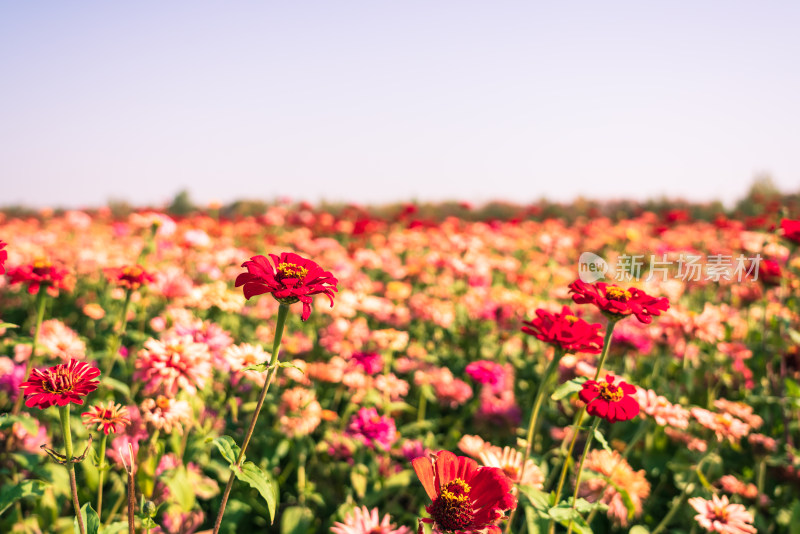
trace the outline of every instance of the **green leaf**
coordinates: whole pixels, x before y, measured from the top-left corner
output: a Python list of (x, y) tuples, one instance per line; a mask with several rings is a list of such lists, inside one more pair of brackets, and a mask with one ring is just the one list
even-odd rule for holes
[(9, 323), (0, 323), (0, 328), (18, 328), (19, 326), (15, 324)]
[(550, 494), (546, 493), (531, 486), (525, 485), (520, 485), (519, 488), (520, 492), (528, 499), (535, 509), (543, 511), (547, 511), (551, 507)]
[(794, 344), (800, 344), (800, 332), (794, 329), (789, 329), (788, 332), (790, 337)]
[(529, 534), (541, 534), (546, 528), (546, 522), (544, 528), (540, 528), (541, 516), (537, 510), (532, 506), (528, 504), (524, 504), (524, 509), (526, 520), (526, 522)]
[(552, 400), (558, 401), (572, 394), (581, 390), (583, 384), (588, 379), (585, 377), (578, 377), (562, 384), (555, 390), (551, 396)]
[(636, 525), (632, 527), (631, 528), (628, 534), (648, 534), (651, 532), (644, 526), (640, 525)]
[(266, 502), (268, 507), (271, 523), (273, 522), (279, 499), (279, 489), (277, 481), (267, 472), (263, 470), (252, 462), (248, 461), (243, 464), (241, 468), (232, 467), (237, 478), (247, 483), (258, 491)]
[(577, 510), (573, 509), (567, 504), (562, 504), (551, 508), (548, 512), (549, 516), (562, 525), (567, 527), (572, 519), (572, 524), (573, 532), (580, 534), (592, 534), (592, 530)]
[(785, 382), (786, 394), (791, 397), (795, 397), (800, 398), (800, 384), (793, 380), (789, 378), (784, 379)]
[(229, 464), (232, 468), (236, 464), (240, 450), (240, 449), (233, 439), (229, 436), (224, 435), (213, 439), (208, 439), (207, 442), (210, 442), (217, 447), (223, 457)]
[(605, 450), (609, 452), (613, 452), (609, 445), (602, 433), (597, 429), (595, 429), (593, 434), (595, 439), (603, 448)]
[(47, 484), (41, 481), (35, 480), (27, 480), (15, 485), (8, 484), (3, 486), (0, 490), (0, 516), (15, 502), (23, 498), (31, 496), (41, 496)]
[[(100, 521), (96, 513), (88, 502), (81, 507), (80, 513), (85, 527), (86, 534), (98, 534), (100, 527)], [(74, 532), (76, 534), (80, 534), (80, 530), (77, 517), (73, 518)]]
[(789, 534), (800, 534), (800, 501), (796, 499), (792, 502), (791, 511), (791, 517), (789, 525)]
[(105, 376), (100, 382), (100, 384), (105, 386), (120, 393), (130, 400), (131, 395), (130, 392), (130, 387), (126, 384), (109, 376)]
[(314, 515), (308, 508), (297, 506), (293, 506), (286, 509), (282, 515), (280, 532), (283, 534), (304, 534), (308, 532), (310, 527), (314, 520)]
[(303, 370), (301, 368), (294, 364), (290, 362), (278, 362), (278, 366), (282, 368), (292, 368), (296, 369), (302, 373), (305, 374)]
[(266, 371), (269, 367), (269, 362), (264, 361), (258, 364), (254, 364), (246, 367), (240, 370), (241, 372), (253, 370), (254, 371), (262, 372)]
[(127, 521), (118, 521), (111, 524), (103, 528), (102, 534), (117, 534), (121, 532), (127, 532), (129, 526)]
[(359, 498), (363, 498), (366, 493), (367, 483), (367, 478), (366, 469), (362, 470), (355, 468), (350, 471), (350, 478), (352, 486), (356, 494)]
[(609, 478), (607, 478), (608, 483), (614, 487), (614, 488), (620, 495), (626, 508), (628, 520), (633, 519), (636, 509), (628, 491), (624, 488), (615, 483), (614, 481)]
[(190, 481), (188, 471), (183, 465), (169, 472), (162, 478), (169, 489), (170, 493), (170, 497), (180, 508), (182, 512), (187, 513), (194, 508), (196, 500), (196, 486)]

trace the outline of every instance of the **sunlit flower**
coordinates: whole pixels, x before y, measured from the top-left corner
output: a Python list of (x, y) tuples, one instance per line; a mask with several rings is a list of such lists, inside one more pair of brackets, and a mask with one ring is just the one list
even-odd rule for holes
[(513, 483), (533, 487), (537, 489), (542, 489), (544, 482), (544, 476), (542, 472), (533, 460), (529, 458), (525, 463), (524, 475), (523, 472), (523, 454), (519, 451), (507, 446), (500, 451), (494, 450), (494, 448), (482, 451), (479, 456), (481, 463), (487, 467), (495, 467), (501, 469)]
[(171, 336), (162, 341), (151, 339), (145, 342), (144, 349), (139, 351), (135, 363), (136, 372), (133, 379), (144, 381), (144, 394), (162, 393), (171, 397), (176, 395), (179, 390), (183, 390), (191, 394), (197, 393), (197, 388), (203, 388), (210, 377), (212, 372), (211, 358), (207, 345), (194, 342), (190, 336)]
[(298, 301), (303, 302), (302, 321), (307, 320), (311, 312), (312, 296), (316, 294), (325, 294), (329, 299), (332, 308), (334, 294), (338, 280), (329, 272), (325, 271), (317, 264), (294, 253), (283, 253), (279, 256), (270, 254), (274, 267), (264, 255), (255, 256), (241, 265), (249, 271), (239, 275), (234, 283), (236, 287), (243, 286), (244, 295), (248, 300), (254, 296), (270, 292), (275, 299), (284, 304), (291, 304)]
[(350, 513), (346, 515), (343, 522), (335, 522), (331, 528), (331, 533), (336, 534), (412, 534), (411, 530), (406, 526), (397, 527), (392, 523), (389, 514), (384, 515), (382, 521), (379, 517), (378, 509), (374, 507), (371, 511), (365, 506), (360, 508), (356, 508)]
[(365, 352), (355, 351), (351, 356), (352, 361), (363, 369), (364, 373), (371, 375), (377, 374), (383, 369), (384, 363), (382, 356), (380, 354), (372, 352)]
[(713, 431), (718, 441), (726, 439), (734, 443), (749, 433), (750, 429), (749, 425), (727, 413), (716, 413), (697, 407), (692, 407), (691, 412), (692, 416), (703, 426)]
[(56, 265), (45, 259), (38, 259), (31, 264), (21, 266), (9, 269), (7, 273), (11, 285), (22, 283), (26, 284), (28, 293), (35, 294), (39, 291), (39, 286), (44, 286), (48, 294), (56, 297), (61, 289), (70, 290), (72, 285), (67, 278), (68, 271), (60, 266)]
[(719, 480), (720, 485), (725, 492), (732, 494), (736, 494), (749, 499), (755, 499), (758, 495), (758, 490), (755, 484), (744, 482), (732, 475), (724, 475)]
[(65, 364), (60, 364), (43, 370), (33, 369), (27, 381), (21, 384), (20, 388), (25, 389), (26, 406), (42, 409), (55, 405), (60, 406), (67, 406), (70, 402), (82, 406), (84, 397), (97, 389), (98, 383), (95, 379), (99, 376), (100, 370), (85, 363), (73, 359)]
[(593, 477), (583, 476), (579, 492), (580, 496), (592, 502), (599, 500), (609, 507), (607, 514), (610, 519), (624, 527), (628, 525), (628, 512), (623, 491), (627, 494), (634, 509), (634, 517), (641, 516), (643, 508), (643, 501), (650, 495), (650, 485), (646, 478), (644, 470), (635, 471), (619, 453), (599, 449), (588, 452), (583, 469), (602, 475)]
[(77, 333), (68, 327), (62, 321), (55, 319), (50, 319), (41, 324), (40, 336), (39, 341), (45, 352), (51, 356), (63, 359), (63, 360), (74, 359), (82, 360), (85, 356), (86, 347), (84, 342), (80, 339)]
[(499, 532), (497, 525), (504, 516), (504, 511), (516, 509), (516, 499), (512, 493), (513, 483), (500, 469), (491, 467), (479, 467), (476, 461), (466, 457), (458, 456), (448, 451), (441, 451), (431, 457), (416, 458), (412, 462), (415, 471), (432, 503), (425, 508), (430, 517), (420, 521), (434, 523), (434, 528), (448, 532), (477, 531), (488, 528), (490, 532)]
[(485, 360), (480, 360), (468, 364), (465, 370), (466, 374), (470, 376), (475, 382), (488, 385), (498, 385), (502, 383), (505, 373), (503, 366), (496, 362)]
[(686, 429), (689, 423), (690, 411), (677, 404), (672, 404), (664, 397), (659, 395), (652, 390), (646, 390), (637, 386), (635, 397), (640, 407), (641, 411), (654, 419), (658, 425), (662, 426), (669, 425), (681, 429)]
[(618, 320), (633, 314), (642, 323), (649, 324), (654, 316), (658, 316), (669, 308), (669, 301), (665, 298), (652, 297), (640, 289), (634, 288), (625, 289), (616, 285), (599, 282), (593, 285), (587, 284), (580, 280), (576, 280), (569, 287), (574, 302), (578, 304), (591, 303), (613, 320)]
[(396, 427), (393, 418), (386, 416), (379, 416), (375, 408), (361, 408), (351, 419), (347, 428), (346, 434), (351, 437), (356, 438), (369, 447), (373, 449), (377, 447), (388, 450), (397, 439)]
[(108, 281), (121, 287), (132, 290), (138, 289), (142, 286), (154, 281), (154, 276), (149, 273), (140, 265), (130, 265), (121, 267), (103, 269)]
[(564, 351), (575, 352), (600, 353), (602, 349), (603, 339), (599, 333), (601, 324), (590, 324), (575, 315), (566, 305), (560, 313), (552, 313), (543, 309), (536, 310), (537, 319), (523, 322), (522, 332), (533, 336), (540, 340), (558, 347)]
[(632, 419), (639, 413), (640, 407), (634, 396), (636, 392), (636, 387), (623, 381), (614, 385), (615, 377), (609, 374), (605, 376), (605, 381), (588, 380), (583, 384), (582, 389), (579, 393), (579, 397), (587, 406), (587, 412), (591, 415), (600, 417), (610, 422), (624, 421)]
[(110, 400), (105, 406), (98, 404), (89, 409), (90, 411), (82, 413), (83, 422), (85, 426), (90, 427), (96, 424), (98, 432), (100, 429), (107, 435), (110, 433), (118, 433), (131, 423), (130, 416), (127, 408)]
[(698, 524), (710, 532), (718, 532), (724, 534), (754, 534), (758, 531), (752, 524), (754, 520), (753, 515), (747, 511), (743, 505), (729, 503), (727, 496), (718, 497), (717, 495), (712, 495), (712, 499), (708, 500), (700, 497), (689, 498), (688, 503), (699, 513), (694, 517)]
[(313, 390), (301, 387), (294, 387), (283, 392), (281, 396), (281, 402), (278, 412), (279, 424), (283, 432), (291, 438), (301, 437), (311, 434), (321, 422), (322, 409)]
[(800, 244), (800, 220), (783, 219), (780, 224), (783, 236), (785, 238), (797, 244)]
[(159, 394), (155, 399), (149, 397), (143, 401), (140, 407), (143, 420), (147, 423), (151, 424), (153, 428), (168, 433), (175, 432), (182, 434), (185, 426), (191, 425), (192, 421), (192, 409), (186, 401), (169, 398)]

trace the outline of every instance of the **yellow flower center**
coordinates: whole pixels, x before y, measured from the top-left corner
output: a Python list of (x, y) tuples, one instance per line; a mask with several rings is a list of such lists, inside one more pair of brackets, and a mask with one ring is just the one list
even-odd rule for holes
[(305, 277), (308, 272), (306, 268), (290, 263), (282, 263), (277, 265), (276, 269), (281, 276), (281, 278), (297, 278), (301, 280)]
[(631, 298), (632, 296), (630, 292), (617, 286), (610, 285), (606, 287), (605, 292), (608, 299), (625, 302)]
[(572, 324), (576, 323), (579, 319), (579, 318), (573, 315), (567, 315), (563, 317), (565, 318), (564, 319), (571, 324)]
[(600, 391), (599, 392), (600, 396), (604, 399), (611, 402), (617, 402), (621, 400), (624, 396), (624, 392), (620, 388), (613, 384), (601, 383), (599, 386)]
[(50, 261), (46, 259), (42, 258), (37, 258), (33, 263), (33, 268), (36, 269), (46, 269), (50, 267), (52, 265)]
[(122, 269), (122, 275), (127, 277), (136, 278), (141, 276), (143, 272), (142, 268), (138, 266), (127, 266)]
[(471, 487), (458, 477), (441, 488), (439, 495), (432, 505), (431, 515), (439, 528), (445, 531), (456, 531), (466, 529), (473, 520), (473, 512), (471, 500), (469, 494)]
[(727, 414), (715, 414), (715, 422), (720, 425), (726, 428), (730, 428), (733, 422), (732, 417)]
[(159, 395), (156, 400), (156, 406), (162, 410), (165, 410), (169, 408), (170, 404), (170, 400), (166, 397), (161, 395)]

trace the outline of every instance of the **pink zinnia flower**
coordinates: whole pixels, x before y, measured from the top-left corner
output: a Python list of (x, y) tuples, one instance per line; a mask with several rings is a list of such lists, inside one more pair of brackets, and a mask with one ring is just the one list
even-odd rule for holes
[(306, 322), (311, 312), (312, 296), (316, 294), (325, 294), (329, 299), (332, 308), (334, 294), (337, 290), (337, 279), (329, 272), (325, 271), (313, 261), (292, 253), (283, 252), (280, 256), (270, 254), (274, 267), (264, 255), (255, 256), (241, 265), (249, 271), (239, 275), (234, 283), (236, 287), (243, 286), (244, 295), (248, 300), (254, 296), (270, 292), (275, 299), (284, 304), (291, 304), (299, 301), (303, 303), (302, 320)]
[(300, 387), (294, 387), (283, 392), (281, 396), (281, 404), (278, 411), (279, 424), (284, 433), (293, 438), (309, 435), (321, 424), (322, 409), (313, 390)]
[(151, 339), (145, 342), (145, 348), (139, 351), (135, 365), (136, 371), (134, 375), (134, 380), (141, 380), (145, 383), (143, 391), (146, 394), (162, 393), (173, 398), (180, 389), (194, 395), (198, 388), (203, 388), (212, 373), (211, 357), (207, 345), (194, 342), (190, 336), (173, 336), (162, 341)]
[(389, 449), (397, 439), (396, 428), (394, 420), (387, 416), (379, 416), (375, 408), (361, 408), (356, 415), (351, 418), (347, 430), (347, 435), (359, 440), (367, 446), (374, 449), (377, 445), (383, 449)]
[(750, 431), (749, 425), (727, 413), (716, 413), (697, 407), (692, 407), (691, 412), (692, 416), (703, 426), (714, 431), (718, 442), (724, 439), (734, 442), (747, 435)]
[(383, 369), (384, 361), (380, 354), (371, 352), (359, 352), (357, 351), (352, 354), (351, 359), (363, 369), (364, 373), (371, 375), (377, 374)]
[(126, 408), (110, 399), (105, 407), (101, 403), (94, 406), (87, 412), (82, 413), (83, 422), (89, 429), (93, 425), (97, 424), (97, 430), (101, 430), (107, 435), (110, 433), (118, 433), (131, 423), (130, 416)]
[(709, 532), (718, 532), (724, 534), (754, 534), (758, 531), (753, 526), (754, 517), (740, 504), (729, 503), (727, 496), (718, 497), (717, 495), (712, 495), (712, 500), (707, 500), (700, 497), (691, 498), (687, 501), (698, 513), (695, 517), (696, 521)]
[(391, 517), (387, 514), (380, 520), (378, 509), (374, 507), (371, 511), (365, 506), (360, 508), (356, 508), (349, 514), (345, 516), (344, 522), (335, 522), (331, 529), (331, 533), (338, 534), (412, 534), (412, 532), (408, 527), (402, 526), (397, 529), (391, 521)]
[(8, 254), (6, 250), (4, 250), (7, 245), (8, 244), (0, 240), (0, 274), (5, 274), (5, 269), (4, 265), (7, 258)]
[(502, 365), (496, 362), (485, 360), (479, 360), (468, 364), (465, 371), (472, 379), (481, 384), (497, 385), (502, 382), (505, 375), (505, 371)]
[(55, 319), (50, 319), (42, 323), (40, 334), (40, 344), (48, 355), (66, 360), (72, 358), (82, 360), (85, 356), (86, 347), (84, 342), (80, 339), (77, 333), (68, 327), (62, 321)]
[(83, 405), (83, 397), (96, 390), (98, 383), (95, 379), (99, 376), (100, 370), (85, 363), (72, 359), (66, 364), (60, 364), (44, 370), (33, 369), (27, 381), (21, 384), (20, 388), (25, 389), (26, 401), (26, 406), (44, 409), (54, 405), (61, 406), (66, 406), (71, 403)]
[(190, 405), (185, 400), (176, 400), (159, 395), (156, 399), (150, 398), (144, 400), (141, 405), (141, 414), (144, 421), (152, 425), (155, 429), (170, 433), (174, 431), (179, 434), (183, 434), (183, 426), (189, 426), (192, 422), (192, 411)]

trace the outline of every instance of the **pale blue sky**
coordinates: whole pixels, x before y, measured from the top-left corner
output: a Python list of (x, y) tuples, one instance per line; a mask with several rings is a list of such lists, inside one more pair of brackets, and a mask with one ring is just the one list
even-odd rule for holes
[(757, 173), (768, 172), (785, 191), (800, 191), (800, 2), (674, 1), (576, 1), (572, 2), (496, 1), (324, 1), (16, 2), (0, 0), (0, 204), (83, 206), (104, 204), (111, 197), (137, 203), (166, 202), (183, 187), (198, 201), (289, 196), (296, 199), (367, 202), (461, 199), (477, 202), (502, 198), (527, 203), (543, 196), (553, 199), (667, 196), (730, 201), (742, 195)]

